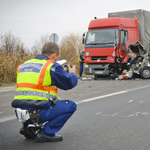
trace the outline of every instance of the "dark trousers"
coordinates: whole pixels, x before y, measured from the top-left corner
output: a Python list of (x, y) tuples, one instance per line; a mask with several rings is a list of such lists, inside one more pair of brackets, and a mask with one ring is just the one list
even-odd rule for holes
[(49, 107), (51, 108), (43, 109), (40, 110), (40, 115), (41, 117), (40, 122), (45, 123), (43, 122), (49, 121), (44, 125), (44, 129), (40, 131), (42, 131), (42, 132), (47, 134), (49, 135), (53, 134), (57, 132), (63, 127), (66, 122), (73, 114), (76, 110), (76, 105), (73, 101), (67, 100), (59, 100), (55, 103), (57, 104), (53, 104)]
[(80, 66), (79, 77), (81, 77), (83, 72), (83, 63), (80, 63)]
[[(76, 103), (72, 102), (74, 101), (66, 100), (59, 100), (55, 102), (57, 103), (56, 104), (52, 104), (49, 108), (44, 108), (40, 110), (40, 123), (45, 123), (44, 126), (44, 128), (40, 131), (43, 132), (45, 134), (52, 136), (62, 128), (66, 122), (73, 114), (76, 110)], [(31, 123), (31, 121), (29, 120), (25, 123), (26, 125)]]

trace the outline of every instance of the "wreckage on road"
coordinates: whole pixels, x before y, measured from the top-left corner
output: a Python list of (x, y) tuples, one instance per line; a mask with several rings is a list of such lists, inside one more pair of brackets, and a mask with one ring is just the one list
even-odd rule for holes
[(128, 61), (126, 68), (126, 69), (123, 70), (122, 75), (121, 75), (117, 78), (115, 79), (121, 79), (130, 78), (135, 74), (141, 75), (139, 76), (144, 79), (149, 79), (150, 77), (150, 64), (148, 55), (148, 51), (145, 49), (144, 48), (138, 41), (135, 45), (129, 45), (129, 48), (128, 49), (133, 52), (134, 56), (133, 54)]

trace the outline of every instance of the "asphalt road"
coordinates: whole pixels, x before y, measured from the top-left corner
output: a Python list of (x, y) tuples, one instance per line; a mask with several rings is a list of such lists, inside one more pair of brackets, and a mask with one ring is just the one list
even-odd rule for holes
[(63, 141), (59, 142), (37, 143), (33, 140), (27, 140), (18, 132), (21, 125), (14, 115), (14, 110), (10, 105), (14, 95), (14, 91), (15, 87), (3, 88), (0, 89), (0, 150), (28, 150), (32, 149), (41, 150), (85, 150), (150, 150), (150, 133), (149, 135), (150, 128), (150, 80), (125, 80), (121, 81), (109, 80), (99, 80), (95, 81), (91, 81), (79, 81), (78, 85), (74, 89), (67, 91), (59, 90), (58, 95), (63, 99), (69, 99), (75, 101), (77, 104), (77, 110), (74, 114), (68, 121), (65, 125), (59, 132), (59, 134), (63, 135)]

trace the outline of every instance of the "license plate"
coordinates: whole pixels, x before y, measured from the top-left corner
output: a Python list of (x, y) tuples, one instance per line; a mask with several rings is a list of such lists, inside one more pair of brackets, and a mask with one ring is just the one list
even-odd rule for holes
[(103, 71), (96, 71), (95, 74), (103, 74)]

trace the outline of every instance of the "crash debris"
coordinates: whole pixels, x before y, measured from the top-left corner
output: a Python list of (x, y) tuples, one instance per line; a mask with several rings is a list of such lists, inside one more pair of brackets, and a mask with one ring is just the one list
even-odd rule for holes
[(127, 66), (126, 68), (128, 69), (124, 69), (121, 75), (119, 75), (116, 79), (116, 80), (120, 80), (130, 78), (135, 74), (141, 75), (139, 76), (144, 79), (149, 79), (150, 77), (150, 65), (148, 55), (148, 51), (144, 49), (144, 47), (139, 43), (141, 42), (137, 42), (137, 43), (133, 45), (129, 45), (129, 51), (131, 51), (136, 55), (132, 55), (132, 57), (130, 57), (128, 64), (127, 62)]

